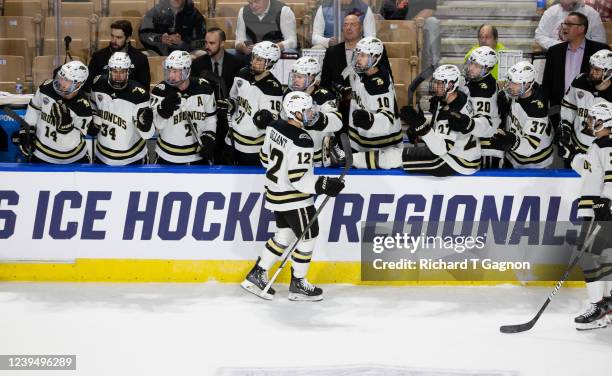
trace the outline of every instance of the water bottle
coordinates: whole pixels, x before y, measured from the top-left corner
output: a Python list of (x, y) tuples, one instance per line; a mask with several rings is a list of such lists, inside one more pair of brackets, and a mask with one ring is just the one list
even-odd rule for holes
[(15, 89), (15, 94), (19, 95), (23, 94), (23, 85), (20, 78), (18, 77), (16, 78)]
[(538, 14), (542, 15), (546, 9), (547, 1), (545, 0), (536, 0), (536, 10)]

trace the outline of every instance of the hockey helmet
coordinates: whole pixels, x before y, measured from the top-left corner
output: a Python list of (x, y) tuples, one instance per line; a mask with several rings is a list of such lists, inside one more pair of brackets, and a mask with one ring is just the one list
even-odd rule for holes
[(461, 76), (460, 70), (455, 65), (445, 64), (438, 67), (434, 72), (430, 84), (429, 91), (432, 96), (445, 99), (451, 93), (455, 91), (459, 85), (459, 81)]
[(110, 58), (108, 64), (108, 81), (109, 85), (115, 89), (122, 89), (126, 87), (129, 79), (129, 71), (133, 66), (130, 58), (128, 54), (124, 52), (115, 52)]
[(508, 71), (507, 78), (504, 90), (508, 96), (516, 99), (524, 96), (532, 87), (536, 79), (536, 69), (532, 64), (526, 61), (521, 61), (512, 66)]
[(612, 51), (607, 49), (598, 51), (591, 56), (589, 60), (590, 68), (588, 76), (588, 80), (594, 85), (598, 85), (607, 80), (610, 80), (612, 77)]
[(53, 81), (53, 87), (57, 94), (64, 96), (68, 96), (79, 90), (87, 79), (89, 71), (86, 65), (79, 61), (71, 61), (61, 66)]
[(261, 74), (272, 69), (274, 65), (280, 59), (281, 53), (280, 48), (275, 43), (268, 41), (263, 41), (258, 43), (253, 47), (250, 64), (251, 73), (255, 75)]
[(305, 127), (313, 125), (318, 119), (320, 115), (318, 108), (314, 103), (310, 95), (301, 91), (293, 91), (286, 95), (283, 101), (283, 108), (289, 120), (294, 120), (300, 122)]
[(595, 104), (588, 110), (588, 114), (586, 122), (586, 128), (591, 132), (586, 132), (594, 135), (598, 132), (605, 128), (612, 128), (612, 103), (606, 101), (602, 101)]
[(189, 78), (191, 67), (191, 57), (189, 53), (185, 51), (177, 51), (172, 52), (164, 61), (164, 81), (171, 86), (177, 86)]
[(362, 39), (357, 43), (353, 53), (351, 62), (353, 69), (356, 73), (361, 74), (374, 67), (379, 63), (384, 50), (382, 41), (375, 37), (370, 36)]
[(497, 53), (491, 48), (487, 46), (483, 46), (477, 48), (471, 53), (466, 62), (464, 70), (464, 74), (467, 81), (480, 81), (491, 72), (497, 63)]
[(296, 60), (292, 67), (289, 77), (288, 88), (293, 91), (304, 91), (315, 84), (320, 73), (321, 73), (321, 69), (318, 60), (311, 56), (305, 56)]

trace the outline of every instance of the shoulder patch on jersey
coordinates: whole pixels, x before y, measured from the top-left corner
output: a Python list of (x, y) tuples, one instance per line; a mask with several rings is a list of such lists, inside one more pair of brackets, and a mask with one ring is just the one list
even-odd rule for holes
[(490, 74), (481, 81), (477, 82), (470, 82), (467, 86), (469, 90), (471, 98), (474, 98), (478, 97), (483, 98), (491, 98), (495, 93), (497, 89), (496, 85), (497, 85), (495, 80)]
[(543, 92), (540, 86), (535, 86), (535, 93), (531, 97), (524, 100), (518, 100), (518, 102), (529, 117), (536, 118), (544, 118), (548, 117), (548, 109), (545, 101), (543, 96)]
[(146, 90), (141, 87), (137, 87), (139, 86), (135, 87), (134, 87), (132, 91), (134, 93), (138, 93), (143, 95), (146, 94)]
[(333, 101), (335, 102), (337, 98), (336, 97), (331, 91), (323, 88), (318, 88), (312, 95), (313, 101), (318, 105), (320, 106), (326, 103), (326, 102)]
[(47, 79), (40, 85), (43, 86), (41, 85), (46, 85), (52, 83), (53, 81), (53, 79)]
[(282, 87), (276, 78), (270, 77), (257, 82), (253, 84), (260, 89), (263, 94), (271, 96), (276, 96), (283, 97), (283, 91)]
[(390, 80), (388, 76), (386, 77), (379, 73), (383, 73), (380, 71), (373, 75), (374, 76), (367, 77), (362, 81), (366, 90), (370, 95), (379, 95), (388, 93)]
[(468, 112), (473, 113), (473, 110), (466, 94), (458, 90), (457, 89), (457, 94), (458, 94), (457, 98), (448, 105), (449, 110), (454, 111), (460, 112), (465, 106), (468, 106)]

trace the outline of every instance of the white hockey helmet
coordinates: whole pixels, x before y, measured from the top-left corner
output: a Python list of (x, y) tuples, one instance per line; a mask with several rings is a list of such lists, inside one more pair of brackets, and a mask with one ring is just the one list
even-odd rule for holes
[(598, 132), (605, 128), (612, 128), (612, 103), (605, 101), (600, 101), (592, 106), (588, 111), (586, 128), (591, 131), (593, 135)]
[[(283, 108), (289, 120), (294, 120), (300, 122), (305, 127), (311, 126), (313, 124), (318, 120), (320, 114), (318, 108), (314, 103), (310, 95), (302, 91), (293, 91), (286, 95), (283, 101)], [(297, 114), (299, 114), (299, 119)]]
[(254, 45), (252, 52), (250, 65), (251, 73), (256, 75), (271, 70), (276, 62), (280, 59), (281, 53), (280, 49), (277, 44), (269, 41), (263, 41)]
[(129, 71), (133, 66), (130, 58), (128, 54), (124, 52), (115, 52), (110, 58), (108, 64), (108, 82), (110, 86), (116, 89), (122, 89), (126, 87), (129, 79)]
[(483, 46), (477, 48), (471, 53), (466, 62), (464, 71), (466, 80), (469, 81), (479, 81), (488, 75), (493, 69), (498, 62), (497, 53), (491, 48), (487, 46)]
[[(598, 85), (604, 81), (612, 79), (612, 51), (606, 49), (598, 51), (591, 56), (589, 60), (590, 68), (588, 77), (589, 81), (595, 85)], [(595, 69), (602, 70), (601, 77), (594, 78)]]
[(379, 63), (384, 50), (382, 40), (371, 36), (363, 38), (357, 43), (352, 56), (352, 62), (351, 62), (353, 69), (356, 73), (363, 73), (375, 66)]
[(79, 61), (71, 61), (61, 66), (56, 75), (53, 82), (53, 86), (56, 93), (62, 96), (67, 96), (79, 90), (88, 77), (88, 69), (86, 65)]
[[(447, 95), (453, 92), (458, 88), (461, 75), (460, 69), (453, 65), (449, 64), (445, 64), (439, 66), (433, 73), (429, 91), (432, 96), (446, 99)], [(448, 87), (451, 85), (452, 83), (452, 87)]]
[[(168, 84), (172, 86), (176, 86), (180, 84), (189, 78), (190, 74), (191, 66), (191, 57), (189, 53), (185, 51), (177, 51), (172, 52), (164, 61), (164, 81)], [(179, 80), (175, 77), (171, 77), (171, 70), (181, 70), (181, 76)]]
[(288, 88), (293, 91), (304, 91), (315, 84), (321, 71), (320, 65), (317, 59), (311, 56), (305, 56), (296, 60), (292, 67), (289, 77)]
[(525, 61), (521, 61), (512, 66), (508, 71), (506, 84), (504, 90), (510, 97), (515, 98), (523, 97), (532, 87), (536, 79), (536, 68), (529, 62)]

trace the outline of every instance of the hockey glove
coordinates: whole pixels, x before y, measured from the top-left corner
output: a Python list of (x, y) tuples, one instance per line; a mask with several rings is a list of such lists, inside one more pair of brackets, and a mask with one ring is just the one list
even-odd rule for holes
[(367, 130), (371, 129), (374, 122), (374, 117), (369, 111), (361, 109), (357, 109), (352, 113), (353, 123), (355, 127)]
[[(96, 138), (100, 130), (100, 126), (96, 121), (92, 121), (87, 128), (87, 134), (90, 136)], [(100, 120), (99, 120), (100, 122), (102, 121)]]
[(70, 132), (74, 127), (72, 123), (72, 119), (70, 111), (64, 103), (60, 102), (55, 102), (51, 107), (51, 116), (58, 132), (62, 134), (66, 134)]
[(333, 83), (333, 88), (337, 95), (340, 99), (340, 101), (347, 101), (351, 99), (352, 95), (352, 89), (351, 87), (343, 86), (342, 84), (338, 83)]
[(323, 176), (319, 177), (315, 184), (315, 191), (318, 195), (325, 194), (331, 197), (335, 197), (345, 188), (345, 183), (341, 179), (336, 177)]
[(34, 139), (36, 132), (35, 127), (29, 127), (29, 131), (23, 128), (20, 128), (18, 133), (15, 138), (15, 133), (13, 134), (13, 138), (12, 142), (18, 145), (20, 150), (24, 156), (28, 156), (30, 154), (30, 150), (34, 147)]
[(504, 132), (503, 130), (498, 130), (491, 139), (491, 146), (496, 149), (504, 151), (509, 151), (514, 150), (519, 147), (520, 140), (518, 136), (512, 132), (508, 131)]
[(594, 213), (595, 221), (603, 221), (607, 222), (612, 221), (612, 214), (610, 206), (611, 202), (609, 198), (599, 197), (593, 199), (593, 209)]
[(419, 111), (415, 110), (412, 106), (404, 106), (400, 112), (400, 117), (403, 121), (407, 123), (409, 128), (408, 133), (412, 133), (416, 136), (421, 137), (425, 135), (430, 131), (431, 127), (427, 121), (422, 110), (419, 107)]
[(221, 99), (216, 101), (216, 106), (219, 111), (221, 111), (229, 113), (229, 114), (233, 114), (234, 111), (236, 107), (235, 99), (234, 101), (231, 97), (226, 99)]
[(261, 130), (264, 130), (272, 121), (276, 120), (275, 117), (269, 110), (265, 109), (262, 109), (257, 111), (254, 115), (253, 121), (256, 127)]
[(568, 144), (560, 142), (558, 146), (558, 156), (570, 163), (574, 158), (577, 153), (575, 149), (572, 145), (568, 143)]
[(202, 143), (202, 147), (199, 152), (204, 161), (212, 161), (214, 155), (216, 143), (215, 136), (209, 133), (204, 133), (200, 139)]
[(137, 115), (137, 120), (136, 125), (139, 130), (144, 133), (149, 132), (151, 128), (153, 120), (153, 113), (151, 107), (145, 107), (138, 110)]
[(175, 111), (179, 109), (181, 101), (181, 96), (177, 91), (176, 93), (172, 93), (165, 97), (160, 104), (157, 109), (158, 114), (165, 119), (169, 119), (173, 115)]
[(469, 116), (459, 112), (454, 111), (450, 111), (445, 114), (448, 120), (449, 128), (454, 131), (464, 134), (468, 134), (473, 131), (475, 125), (473, 119)]

